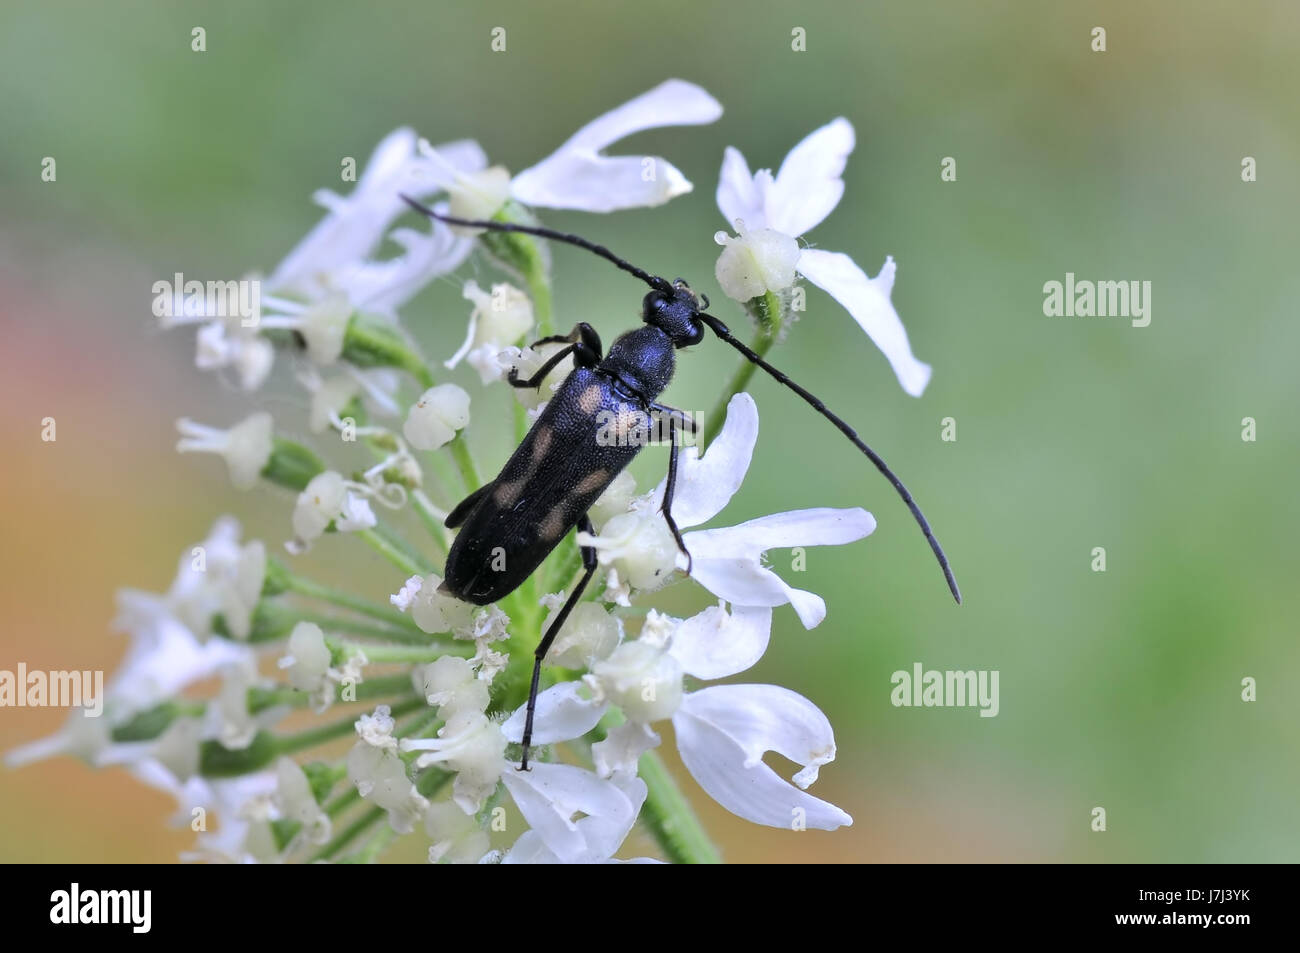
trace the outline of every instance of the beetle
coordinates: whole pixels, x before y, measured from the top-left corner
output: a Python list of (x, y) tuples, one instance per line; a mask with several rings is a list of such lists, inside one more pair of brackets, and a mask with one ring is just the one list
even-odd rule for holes
[[(405, 195), (401, 196), (415, 211), (449, 225), (525, 234), (577, 246), (598, 255), (651, 286), (642, 303), (642, 326), (619, 336), (604, 355), (598, 334), (588, 323), (578, 323), (569, 334), (543, 338), (533, 344), (560, 343), (564, 345), (533, 374), (523, 379), (513, 367), (506, 378), (516, 388), (537, 388), (566, 357), (573, 356), (573, 368), (495, 479), (472, 492), (447, 515), (444, 525), (458, 531), (447, 556), (441, 592), (481, 606), (508, 596), (532, 574), (572, 528), (591, 534), (589, 509), (640, 450), (645, 441), (599, 439), (603, 419), (619, 421), (615, 429), (625, 436), (648, 426), (655, 415), (668, 421), (669, 461), (661, 512), (690, 569), (690, 556), (671, 514), (678, 464), (678, 428), (694, 429), (688, 414), (656, 401), (673, 377), (676, 350), (702, 343), (707, 329), (801, 398), (842, 432), (892, 484), (915, 518), (938, 561), (954, 599), (961, 604), (960, 591), (944, 551), (910, 492), (882, 459), (847, 424), (816, 397), (733, 336), (723, 321), (707, 313), (708, 298), (697, 296), (681, 278), (672, 282), (638, 268), (600, 245), (578, 236), (542, 227), (505, 222), (465, 219), (441, 214)], [(526, 770), (542, 664), (553, 641), (597, 570), (596, 549), (581, 545), (583, 573), (536, 648), (526, 714), (520, 770)]]

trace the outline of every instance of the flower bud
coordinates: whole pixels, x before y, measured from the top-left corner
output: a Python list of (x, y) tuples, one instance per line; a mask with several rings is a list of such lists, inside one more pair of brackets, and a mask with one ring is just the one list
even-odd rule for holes
[(724, 247), (715, 267), (715, 274), (719, 284), (730, 298), (743, 303), (769, 292), (779, 292), (790, 288), (795, 281), (800, 248), (796, 239), (772, 229), (745, 230), (742, 222), (737, 221), (737, 236), (731, 237), (720, 231), (715, 234), (715, 241)]
[(470, 397), (465, 390), (454, 384), (441, 384), (428, 389), (410, 409), (403, 427), (403, 433), (410, 445), (421, 450), (435, 450), (449, 442), (455, 437), (457, 431), (468, 425), (470, 417)]

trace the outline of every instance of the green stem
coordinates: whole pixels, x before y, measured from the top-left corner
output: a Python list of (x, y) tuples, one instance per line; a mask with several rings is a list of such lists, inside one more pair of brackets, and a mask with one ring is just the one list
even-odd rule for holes
[(467, 491), (472, 492), (482, 485), (464, 437), (464, 431), (459, 431), (451, 442), (447, 445), (460, 472)]
[(541, 256), (537, 255), (532, 260), (532, 266), (524, 274), (533, 306), (534, 315), (537, 325), (537, 338), (546, 337), (554, 333), (552, 319), (552, 295), (549, 280), (544, 267)]
[(416, 575), (422, 576), (427, 575), (420, 566), (404, 553), (371, 528), (358, 531), (352, 534), (360, 538), (391, 563), (409, 576)]
[(434, 645), (379, 645), (371, 643), (345, 642), (340, 643), (340, 647), (346, 655), (358, 652), (363, 653), (369, 663), (427, 663), (435, 661), (445, 655), (453, 655), (465, 657), (474, 655), (475, 647), (472, 643), (441, 642)]
[(442, 522), (430, 508), (431, 504), (422, 493), (412, 492), (410, 498), (420, 520), (432, 539), (441, 556), (445, 557), (449, 549), (447, 534)]
[[(286, 735), (277, 739), (277, 749), (280, 754), (291, 754), (347, 736), (355, 731), (356, 716), (350, 716), (341, 720), (294, 734)], [(412, 697), (391, 707), (392, 717), (397, 717), (419, 709), (427, 704), (423, 697)]]
[(372, 529), (377, 535), (419, 567), (421, 574), (427, 574), (435, 571), (435, 567), (413, 546), (408, 542), (395, 530), (380, 520)]
[(398, 628), (384, 624), (371, 623), (334, 616), (324, 613), (304, 611), (295, 615), (298, 621), (312, 622), (327, 630), (355, 635), (426, 646), (430, 645), (431, 637), (412, 625)]
[[(699, 442), (701, 452), (714, 440), (725, 422), (727, 407), (732, 397), (746, 389), (758, 365), (744, 359), (707, 418)], [(749, 347), (764, 358), (775, 342), (777, 336), (760, 330)]]
[(647, 785), (648, 795), (641, 815), (667, 858), (674, 863), (709, 864), (721, 863), (720, 855), (705, 831), (693, 809), (680, 790), (658, 754), (652, 751), (642, 755), (639, 764), (639, 775)]
[(346, 828), (334, 837), (311, 858), (312, 862), (330, 859), (368, 828), (386, 815), (385, 809), (378, 807), (372, 807), (357, 818)]
[(355, 803), (360, 800), (360, 794), (355, 786), (352, 786), (324, 806), (325, 812), (332, 818), (336, 817)]
[[(267, 709), (281, 705), (301, 707), (309, 703), (311, 694), (289, 687), (279, 687), (272, 689), (253, 687), (248, 690), (247, 705), (250, 714), (256, 714)], [(411, 678), (407, 673), (370, 679), (356, 685), (356, 701), (360, 702), (397, 695), (407, 695), (411, 688)]]
[(409, 616), (393, 607), (385, 605), (345, 592), (332, 589), (322, 584), (295, 574), (287, 577), (285, 581), (287, 589), (302, 595), (336, 605), (404, 629), (413, 629), (419, 631)]

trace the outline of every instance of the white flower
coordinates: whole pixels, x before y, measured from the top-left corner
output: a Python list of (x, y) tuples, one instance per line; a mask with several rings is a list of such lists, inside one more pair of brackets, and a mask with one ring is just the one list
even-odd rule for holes
[(324, 844), (330, 839), (332, 826), (330, 819), (314, 797), (308, 777), (301, 767), (290, 758), (282, 757), (277, 761), (276, 770), (277, 785), (274, 800), (285, 819), (296, 821), (304, 826), (302, 835), (309, 843)]
[(775, 178), (766, 168), (752, 175), (742, 153), (728, 146), (719, 177), (717, 204), (727, 222), (741, 233), (734, 240), (719, 232), (717, 240), (726, 246), (718, 261), (717, 278), (728, 295), (743, 302), (767, 290), (782, 291), (793, 283), (795, 269), (842, 304), (887, 357), (906, 393), (919, 397), (929, 381), (932, 368), (913, 357), (905, 329), (890, 299), (895, 273), (894, 260), (888, 256), (880, 274), (870, 279), (847, 255), (799, 246), (795, 240), (821, 223), (840, 201), (845, 187), (841, 176), (855, 143), (853, 126), (840, 117), (810, 134), (789, 152)]
[(464, 287), (464, 297), (475, 304), (470, 317), (466, 340), (455, 354), (443, 364), (448, 368), (454, 368), (465, 358), (478, 371), (482, 383), (486, 385), (502, 377), (512, 365), (501, 360), (503, 349), (516, 343), (534, 326), (533, 304), (526, 294), (508, 283), (498, 283), (493, 285), (490, 293), (483, 291), (475, 281), (468, 281)]
[(463, 711), (485, 712), (489, 702), (488, 684), (477, 677), (472, 664), (469, 660), (454, 656), (445, 656), (417, 670), (414, 675), (416, 687), (424, 694), (429, 705), (438, 707), (440, 716), (446, 720)]
[[(181, 860), (232, 863), (257, 863), (276, 862), (283, 859), (268, 824), (273, 812), (272, 803), (278, 776), (272, 769), (236, 778), (219, 780), (204, 784), (197, 778), (189, 783), (193, 791), (203, 796), (209, 829), (199, 834), (195, 851), (182, 853)], [(191, 811), (184, 811), (178, 822), (188, 825), (193, 822)], [(210, 830), (212, 820), (218, 825), (215, 831)]]
[(260, 728), (269, 722), (264, 711), (260, 717), (252, 715), (247, 709), (248, 690), (260, 683), (255, 662), (251, 659), (227, 666), (222, 673), (223, 679), (221, 688), (216, 698), (208, 707), (204, 734), (216, 738), (226, 749), (235, 750), (247, 748)]
[[(623, 622), (596, 604), (585, 602), (574, 607), (548, 652), (547, 659), (550, 664), (567, 668), (586, 668), (598, 661), (610, 657), (623, 639)], [(551, 611), (542, 624), (541, 631), (547, 633), (564, 599), (548, 597), (543, 602), (551, 601)]]
[(204, 325), (196, 335), (197, 348), (196, 365), (200, 370), (218, 370), (228, 367), (234, 368), (241, 390), (250, 391), (258, 389), (265, 381), (271, 370), (274, 356), (274, 348), (270, 341), (259, 334), (255, 327), (245, 327), (241, 320), (232, 321), (216, 320)]
[(410, 577), (398, 593), (390, 597), (390, 602), (402, 611), (408, 611), (416, 625), (427, 634), (437, 634), (462, 631), (469, 625), (475, 606), (440, 591), (441, 579), (435, 573), (423, 578), (416, 576)]
[[(771, 609), (734, 607), (730, 614), (717, 606), (681, 623), (660, 616), (646, 621), (658, 629), (671, 628), (668, 646), (656, 644), (659, 633), (624, 644), (614, 656), (636, 646), (636, 654), (614, 672), (598, 664), (583, 681), (557, 684), (538, 697), (533, 739), (539, 745), (580, 737), (593, 728), (613, 703), (629, 718), (592, 747), (593, 760), (602, 777), (634, 772), (640, 755), (659, 744), (659, 737), (648, 723), (671, 717), (681, 760), (703, 789), (730, 812), (754, 822), (776, 827), (830, 829), (851, 824), (851, 818), (837, 807), (804, 792), (816, 779), (818, 767), (835, 759), (835, 745), (830, 723), (813, 703), (790, 690), (768, 685), (723, 685), (682, 693), (681, 674), (710, 680), (737, 674), (755, 663), (768, 643)], [(803, 766), (789, 784), (761, 760), (769, 750)], [(501, 728), (508, 740), (519, 742), (527, 711), (520, 707)]]
[(453, 803), (444, 801), (430, 804), (425, 815), (425, 831), (435, 843), (429, 848), (428, 857), (430, 863), (474, 864), (487, 853), (490, 845), (488, 835), (479, 829), (473, 816), (467, 814)]
[(412, 831), (428, 806), (427, 800), (420, 795), (408, 776), (405, 764), (393, 749), (374, 747), (360, 740), (351, 750), (347, 759), (348, 775), (361, 797), (387, 811), (389, 823), (397, 833), (404, 834)]
[(456, 432), (470, 424), (470, 396), (464, 389), (454, 384), (440, 384), (426, 390), (410, 409), (403, 427), (403, 434), (413, 448), (430, 451), (436, 450), (454, 439)]
[(649, 156), (605, 156), (603, 150), (617, 141), (644, 130), (670, 126), (708, 124), (720, 117), (723, 107), (698, 85), (676, 79), (667, 81), (585, 125), (548, 158), (513, 177), (499, 167), (468, 175), (451, 169), (442, 148), (426, 148), (423, 152), (451, 178), (452, 212), (461, 218), (490, 218), (510, 196), (529, 206), (601, 212), (660, 205), (692, 190), (692, 184), (666, 159)]
[(279, 661), (279, 667), (284, 670), (293, 688), (310, 694), (315, 708), (323, 711), (333, 700), (335, 694), (330, 676), (332, 653), (326, 643), (323, 630), (316, 623), (301, 621), (296, 624), (287, 641), (286, 653)]
[(105, 690), (109, 699), (123, 710), (131, 712), (142, 710), (176, 694), (189, 685), (209, 677), (228, 665), (241, 663), (254, 657), (250, 647), (223, 639), (201, 640), (176, 617), (167, 599), (132, 590), (123, 590), (118, 593), (119, 614), (114, 626), (129, 632), (131, 643)]
[(468, 707), (451, 710), (436, 738), (404, 739), (400, 745), (402, 751), (424, 751), (416, 760), (415, 767), (420, 769), (437, 763), (457, 774), (453, 784), (453, 800), (467, 813), (477, 813), (494, 790), (506, 767), (504, 752), (506, 741), (498, 726), (481, 712)]
[[(853, 823), (844, 811), (803, 791), (816, 780), (819, 766), (833, 760), (836, 752), (831, 726), (820, 710), (805, 697), (781, 687), (768, 685), (720, 685), (687, 694), (673, 721), (679, 753), (689, 772), (711, 797), (736, 815), (765, 826), (830, 830)], [(761, 760), (769, 750), (805, 767), (794, 776), (795, 790)]]
[(256, 484), (261, 473), (269, 461), (273, 450), (273, 418), (268, 412), (260, 411), (252, 414), (240, 423), (226, 430), (199, 424), (187, 418), (178, 419), (177, 428), (183, 437), (177, 444), (178, 453), (201, 452), (219, 454), (226, 462), (232, 484), (239, 489), (248, 489)]
[(308, 543), (322, 535), (332, 522), (338, 532), (351, 532), (376, 526), (377, 521), (368, 501), (358, 493), (365, 488), (348, 482), (336, 471), (326, 471), (315, 476), (298, 496), (292, 518), (292, 523), (297, 542), (301, 544)]
[[(727, 602), (742, 606), (776, 607), (790, 602), (806, 628), (814, 628), (825, 616), (825, 604), (816, 594), (793, 588), (761, 563), (766, 549), (851, 543), (870, 534), (877, 525), (869, 512), (856, 509), (814, 509), (774, 514), (731, 527), (683, 532), (683, 541), (691, 557), (691, 578)], [(758, 413), (752, 397), (742, 392), (731, 399), (723, 429), (702, 458), (694, 445), (681, 451), (671, 512), (680, 530), (709, 521), (726, 506), (743, 481), (751, 460), (758, 433)], [(667, 478), (650, 496), (634, 502), (631, 512), (611, 518), (596, 536), (579, 534), (579, 543), (596, 547), (602, 564), (613, 561), (620, 579), (639, 589), (653, 589), (664, 582), (673, 567), (687, 569), (687, 560), (677, 547), (660, 512)]]
[(164, 598), (124, 589), (119, 595), (119, 627), (127, 631), (150, 623), (151, 617), (160, 612), (172, 614), (196, 635), (204, 639), (211, 633), (213, 616), (219, 612), (224, 616), (226, 632), (238, 639), (246, 639), (250, 633), (252, 616), (261, 594), (265, 578), (267, 559), (264, 545), (256, 540), (240, 546), (241, 528), (233, 517), (224, 516), (215, 521), (206, 539), (182, 553), (175, 579)]
[(579, 767), (564, 764), (536, 763), (527, 771), (507, 770), (501, 780), (532, 829), (519, 838), (503, 862), (510, 863), (604, 863), (609, 861), (628, 835), (646, 798), (647, 790), (644, 782), (632, 775), (622, 774), (605, 780)]
[(438, 146), (442, 164), (435, 166), (417, 156), (417, 135), (409, 128), (399, 128), (382, 140), (375, 149), (353, 191), (345, 198), (327, 190), (318, 191), (313, 198), (329, 211), (325, 218), (288, 254), (266, 282), (268, 292), (314, 300), (337, 287), (337, 276), (351, 272), (376, 250), (393, 221), (407, 210), (399, 195), (405, 193), (421, 197), (433, 194), (446, 184), (445, 168), (467, 173), (483, 168), (487, 162), (480, 147), (473, 141), (459, 141)]

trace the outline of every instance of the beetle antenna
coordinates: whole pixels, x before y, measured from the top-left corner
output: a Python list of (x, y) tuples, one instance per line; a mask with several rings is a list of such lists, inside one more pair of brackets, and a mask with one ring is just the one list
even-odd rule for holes
[(441, 214), (402, 193), (401, 198), (415, 211), (441, 222), (451, 225), (480, 228), (494, 231), (520, 233), (570, 244), (585, 249), (606, 259), (622, 270), (631, 274), (657, 290), (672, 293), (672, 285), (664, 279), (650, 274), (616, 255), (607, 248), (576, 235), (562, 232), (543, 227), (487, 220), (469, 220)]
[(836, 426), (876, 467), (894, 487), (909, 509), (924, 534), (942, 569), (949, 588), (957, 603), (961, 604), (961, 594), (947, 558), (922, 511), (906, 487), (880, 456), (867, 445), (847, 423), (829, 410), (821, 400), (798, 384), (732, 335), (726, 325), (715, 317), (702, 313), (698, 316), (722, 340), (737, 350), (748, 360), (764, 370), (777, 381), (792, 390), (824, 417)]

